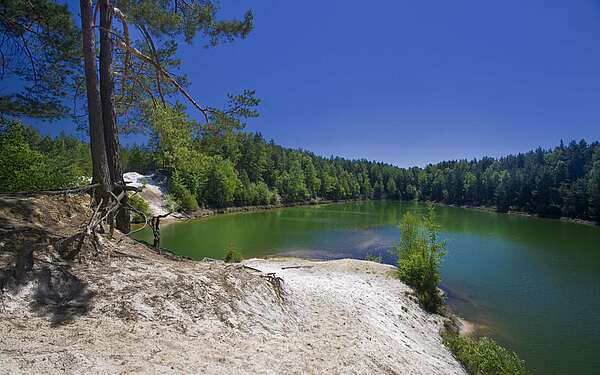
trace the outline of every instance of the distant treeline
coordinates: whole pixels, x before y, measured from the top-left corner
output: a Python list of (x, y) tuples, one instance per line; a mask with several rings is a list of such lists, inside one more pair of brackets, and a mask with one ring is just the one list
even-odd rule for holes
[[(337, 157), (325, 158), (306, 151), (288, 149), (266, 141), (261, 135), (207, 127), (195, 135), (167, 114), (165, 118), (156, 120), (155, 132), (147, 145), (124, 148), (122, 155), (124, 170), (144, 173), (161, 169), (169, 173), (172, 196), (182, 209), (192, 209), (198, 206), (216, 207), (269, 204), (283, 202), (294, 202), (320, 198), (332, 200), (361, 199), (425, 200), (450, 204), (495, 206), (499, 211), (516, 210), (548, 216), (562, 216), (600, 221), (600, 144), (596, 142), (589, 144), (582, 140), (548, 150), (542, 149), (496, 159), (487, 157), (479, 160), (448, 161), (424, 167), (400, 168), (388, 164), (363, 160), (349, 160)], [(0, 191), (10, 191), (64, 186), (75, 183), (79, 176), (90, 175), (89, 153), (85, 143), (71, 136), (41, 137), (37, 131), (14, 122), (3, 125), (0, 135)], [(43, 182), (30, 181), (38, 177), (43, 178)], [(62, 169), (68, 176), (61, 176)]]

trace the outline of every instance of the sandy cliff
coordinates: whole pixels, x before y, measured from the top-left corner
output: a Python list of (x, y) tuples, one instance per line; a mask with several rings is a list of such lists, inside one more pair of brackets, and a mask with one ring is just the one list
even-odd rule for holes
[[(103, 238), (102, 254), (91, 254), (70, 266), (56, 258), (53, 239), (67, 235), (77, 222), (85, 220), (87, 209), (84, 201), (68, 198), (33, 198), (13, 200), (2, 198), (0, 202), (0, 322), (0, 373), (363, 373), (440, 374), (463, 374), (464, 370), (443, 345), (438, 333), (442, 323), (441, 317), (424, 312), (409, 296), (410, 289), (389, 274), (393, 267), (365, 261), (347, 260), (320, 262), (292, 259), (253, 259), (241, 264), (206, 263), (162, 256), (118, 233), (114, 239)], [(14, 254), (25, 247), (34, 248), (33, 269), (19, 285), (13, 277)], [(269, 276), (273, 274), (282, 280), (281, 289)]]

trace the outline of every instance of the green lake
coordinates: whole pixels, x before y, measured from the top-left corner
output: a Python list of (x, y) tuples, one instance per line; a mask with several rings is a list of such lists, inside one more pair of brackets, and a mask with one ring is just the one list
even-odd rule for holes
[[(600, 374), (600, 228), (548, 219), (542, 219), (439, 206), (436, 210), (437, 220), (442, 227), (448, 253), (443, 262), (442, 285), (449, 297), (448, 302), (452, 309), (461, 316), (478, 324), (482, 333), (490, 336), (519, 353), (535, 374)], [(162, 246), (176, 253), (198, 259), (205, 257), (223, 258), (226, 249), (233, 247), (241, 251), (245, 258), (260, 257), (277, 254), (320, 259), (351, 258), (363, 259), (366, 255), (381, 255), (386, 263), (395, 264), (395, 257), (390, 250), (399, 237), (398, 222), (407, 210), (423, 215), (427, 207), (419, 203), (393, 202), (355, 202), (280, 209), (218, 216), (167, 225), (161, 231)], [(138, 238), (150, 240), (150, 233), (141, 233)]]

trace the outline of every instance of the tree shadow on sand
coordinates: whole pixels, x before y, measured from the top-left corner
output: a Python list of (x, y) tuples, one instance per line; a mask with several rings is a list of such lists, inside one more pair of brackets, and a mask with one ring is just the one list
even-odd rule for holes
[(57, 326), (71, 322), (77, 317), (87, 314), (91, 308), (91, 302), (95, 294), (94, 292), (88, 290), (87, 285), (72, 274), (67, 271), (56, 271), (52, 272), (49, 267), (45, 266), (37, 273), (38, 285), (33, 296), (33, 300), (30, 305), (31, 309), (42, 316), (48, 316), (52, 322), (52, 326)]
[(36, 229), (26, 231), (21, 230), (12, 232), (13, 236), (7, 235), (3, 236), (0, 251), (0, 298), (7, 292), (24, 298), (24, 306), (28, 306), (32, 311), (43, 317), (47, 317), (54, 328), (55, 327), (71, 322), (78, 317), (87, 314), (91, 309), (95, 293), (88, 290), (88, 285), (69, 271), (68, 265), (51, 262), (41, 258), (36, 258), (34, 249), (47, 248), (47, 244), (52, 241), (52, 235)]

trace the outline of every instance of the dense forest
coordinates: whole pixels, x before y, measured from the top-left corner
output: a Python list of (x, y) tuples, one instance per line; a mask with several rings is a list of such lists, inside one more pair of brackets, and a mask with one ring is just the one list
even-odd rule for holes
[[(0, 46), (2, 77), (23, 82), (0, 96), (0, 191), (35, 190), (79, 185), (91, 178), (98, 185), (96, 197), (106, 205), (124, 189), (122, 171), (148, 172), (158, 170), (169, 176), (170, 195), (180, 210), (192, 210), (200, 206), (217, 207), (326, 199), (390, 199), (434, 201), (450, 204), (495, 206), (499, 211), (518, 210), (544, 215), (600, 220), (600, 147), (598, 143), (574, 142), (548, 150), (541, 149), (497, 159), (459, 160), (405, 169), (382, 163), (333, 157), (325, 158), (306, 151), (283, 148), (257, 134), (244, 132), (244, 119), (258, 116), (255, 90), (244, 90), (241, 94), (231, 95), (223, 108), (201, 105), (186, 90), (190, 80), (178, 71), (177, 41), (189, 44), (197, 38), (208, 48), (246, 38), (253, 29), (253, 16), (250, 9), (237, 19), (221, 19), (217, 16), (218, 6), (211, 1), (191, 2), (184, 9), (171, 2), (153, 2), (151, 8), (128, 2), (100, 0), (95, 10), (91, 1), (80, 1), (81, 29), (72, 9), (49, 0), (0, 2), (0, 30), (8, 40)], [(50, 120), (68, 118), (82, 123), (89, 145), (71, 136), (45, 137), (19, 122), (29, 118)], [(120, 147), (119, 133), (141, 133), (149, 135), (147, 145)], [(116, 225), (126, 231), (127, 225), (120, 207)], [(194, 109), (202, 124), (188, 117), (185, 105)], [(101, 28), (95, 28), (97, 10)], [(127, 195), (123, 196), (120, 206), (126, 206)], [(73, 99), (73, 111), (66, 104)], [(186, 98), (186, 104), (179, 102), (177, 98)]]
[[(562, 216), (600, 221), (600, 144), (596, 142), (589, 144), (584, 141), (562, 144), (550, 150), (539, 149), (497, 159), (486, 157), (479, 160), (448, 161), (423, 167), (399, 168), (392, 165), (364, 160), (349, 160), (337, 157), (324, 158), (307, 151), (284, 148), (266, 140), (259, 134), (248, 133), (231, 126), (200, 126), (172, 107), (153, 112), (148, 121), (152, 130), (148, 143), (122, 148), (123, 170), (147, 173), (159, 170), (168, 175), (171, 195), (181, 210), (192, 210), (200, 206), (217, 207), (285, 203), (321, 199), (333, 200), (352, 199), (378, 199), (434, 201), (450, 204), (495, 206), (499, 211), (518, 210), (548, 216)], [(0, 131), (0, 191), (11, 191), (56, 188), (80, 184), (84, 176), (91, 176), (89, 145), (74, 137), (63, 134), (57, 137), (41, 136), (38, 131), (14, 121), (5, 122)]]

